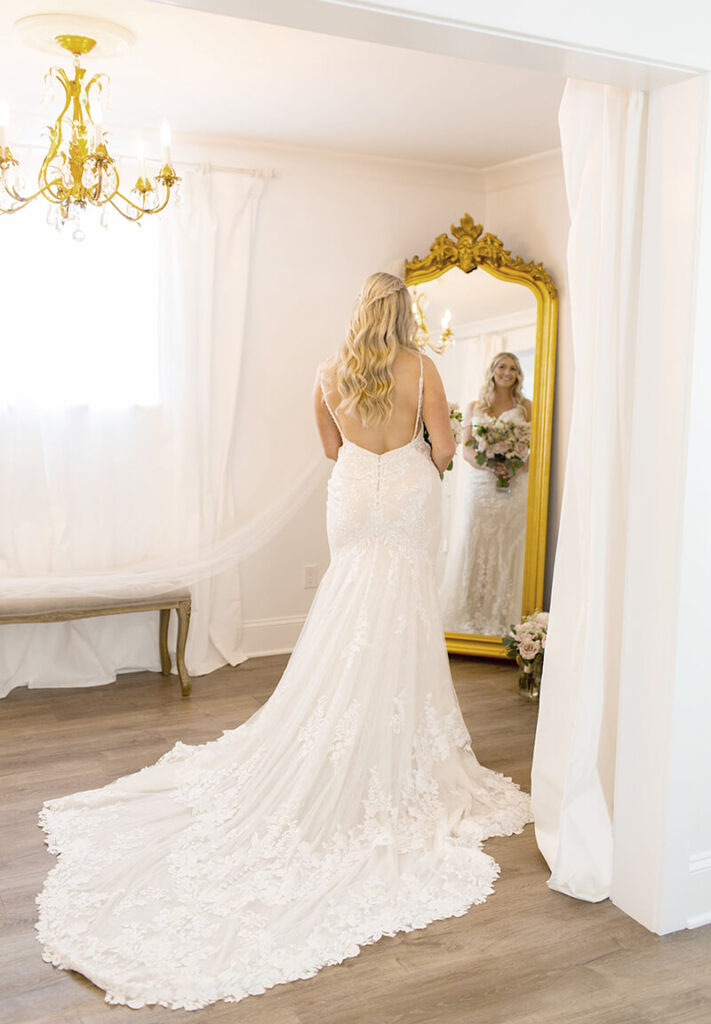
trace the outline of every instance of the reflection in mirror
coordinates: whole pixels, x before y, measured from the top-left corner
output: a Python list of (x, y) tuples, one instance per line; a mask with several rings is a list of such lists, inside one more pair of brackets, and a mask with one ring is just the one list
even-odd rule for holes
[[(414, 286), (413, 292), (430, 332), (430, 353), (438, 366), (450, 402), (456, 403), (463, 414), (463, 438), (452, 468), (443, 481), (443, 526), (440, 565), (441, 600), (446, 632), (499, 637), (521, 618), (526, 534), (530, 432), (534, 383), (537, 307), (535, 296), (525, 285), (497, 279), (482, 269), (466, 274), (454, 266), (438, 278)], [(435, 352), (442, 337), (445, 349), (440, 353)]]

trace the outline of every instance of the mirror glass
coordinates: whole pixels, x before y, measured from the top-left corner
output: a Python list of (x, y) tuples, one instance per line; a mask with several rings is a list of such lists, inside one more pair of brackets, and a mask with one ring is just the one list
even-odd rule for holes
[[(528, 443), (532, 408), (537, 327), (536, 295), (525, 285), (496, 278), (480, 266), (469, 274), (454, 266), (439, 277), (410, 287), (428, 326), (430, 346), (424, 349), (436, 362), (450, 403), (456, 403), (462, 412), (464, 441), (472, 434), (474, 445), (459, 444), (452, 469), (444, 474), (443, 486), (443, 525), (439, 569), (440, 592), (445, 632), (500, 637), (521, 619), (528, 492)], [(494, 458), (518, 443), (520, 466)], [(442, 353), (435, 352), (447, 324), (453, 333)]]

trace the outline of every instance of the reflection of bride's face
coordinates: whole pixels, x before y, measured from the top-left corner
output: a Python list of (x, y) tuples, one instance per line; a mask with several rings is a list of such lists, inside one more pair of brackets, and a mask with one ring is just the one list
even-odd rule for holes
[(514, 362), (509, 358), (503, 358), (496, 366), (493, 372), (494, 383), (501, 388), (510, 388), (515, 384), (518, 376), (517, 368)]

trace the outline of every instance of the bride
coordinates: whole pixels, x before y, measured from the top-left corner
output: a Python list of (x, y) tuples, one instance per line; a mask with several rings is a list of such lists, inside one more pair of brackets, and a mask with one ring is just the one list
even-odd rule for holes
[[(98, 789), (47, 801), (40, 816), (52, 852), (60, 855), (39, 897), (38, 933), (47, 962), (80, 972), (105, 990), (107, 1003), (197, 1009), (219, 1000), (234, 1002), (356, 955), (363, 944), (467, 911), (492, 893), (499, 866), (480, 849), (484, 838), (520, 832), (531, 819), (529, 798), (511, 780), (478, 764), (452, 687), (433, 572), (439, 534), (440, 476), (453, 452), (446, 398), (433, 362), (417, 354), (409, 293), (400, 278), (375, 273), (363, 286), (342, 349), (320, 368), (315, 391), (316, 417), (325, 452), (337, 461), (329, 482), (327, 520), (331, 559), (287, 668), (269, 700), (245, 723), (198, 747), (178, 743), (155, 764)], [(422, 439), (425, 421), (432, 447)]]
[(493, 424), (504, 421), (522, 425), (530, 423), (532, 405), (522, 394), (523, 374), (519, 358), (513, 353), (504, 351), (496, 354), (488, 368), (478, 400), (467, 403), (463, 417), (462, 456), (473, 469), (467, 473), (462, 521), (447, 566), (442, 588), (445, 626), (449, 631), (495, 636), (504, 634), (521, 618), (528, 487), (528, 461), (510, 480), (508, 488), (498, 488), (492, 471), (476, 462), (476, 448), (467, 445), (477, 423)]

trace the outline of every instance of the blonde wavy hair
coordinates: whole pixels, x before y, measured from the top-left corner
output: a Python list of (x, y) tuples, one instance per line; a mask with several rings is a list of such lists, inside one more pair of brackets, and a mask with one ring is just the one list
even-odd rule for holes
[(387, 273), (379, 272), (368, 277), (362, 287), (352, 314), (345, 341), (336, 355), (335, 366), (337, 387), (341, 399), (338, 410), (351, 415), (359, 414), (363, 426), (367, 426), (385, 420), (392, 411), (394, 384), (392, 368), (398, 349), (419, 350), (414, 340), (416, 324), (412, 309), (412, 298), (403, 280)]
[(494, 374), (497, 366), (505, 358), (509, 358), (514, 362), (517, 373), (517, 378), (511, 389), (511, 396), (516, 406), (521, 408), (526, 412), (523, 402), (523, 394), (522, 390), (523, 380), (523, 371), (518, 357), (513, 352), (503, 351), (495, 355), (486, 372), (484, 383), (475, 406), (481, 412), (488, 413), (492, 407), (495, 393), (495, 381)]

